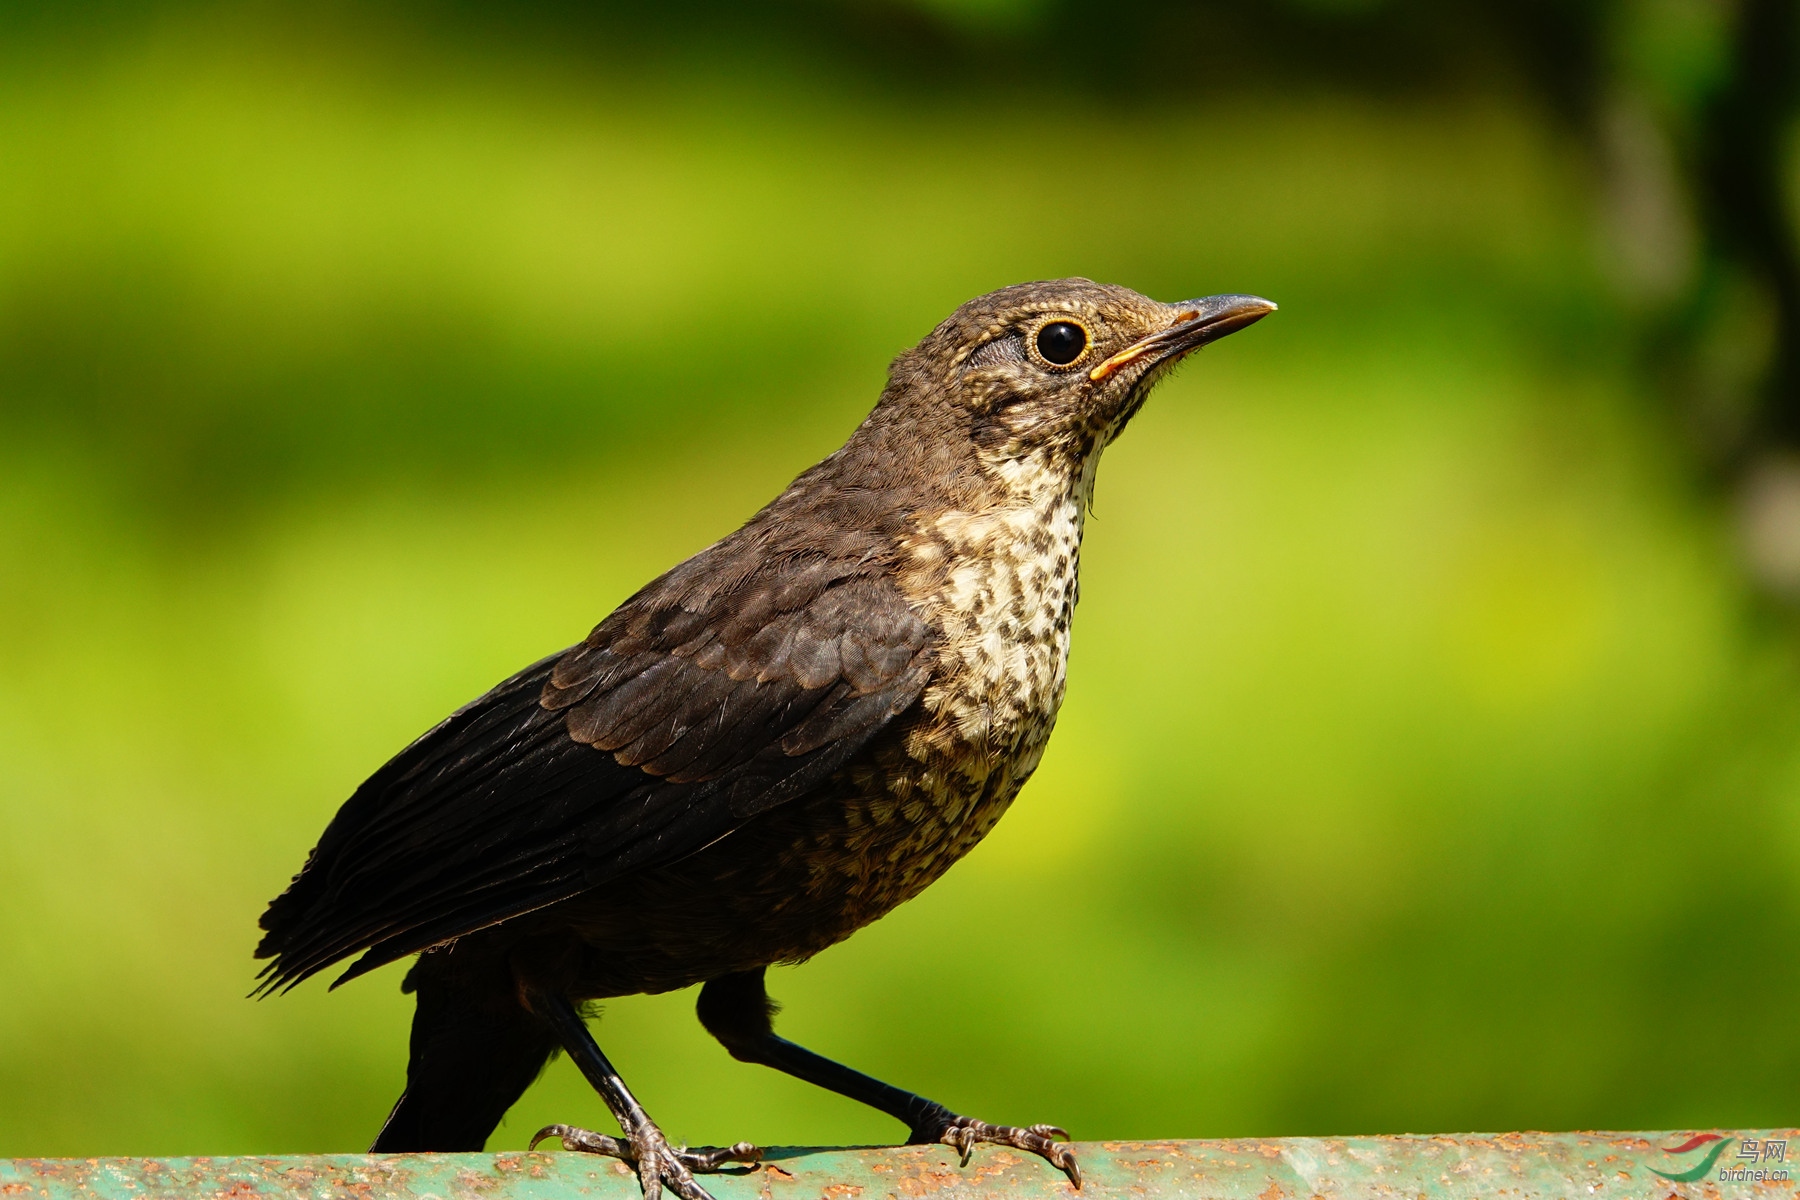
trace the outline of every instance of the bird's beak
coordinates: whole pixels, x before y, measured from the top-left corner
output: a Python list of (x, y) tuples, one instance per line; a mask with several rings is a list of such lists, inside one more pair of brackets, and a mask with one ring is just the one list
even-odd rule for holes
[(1092, 381), (1100, 381), (1120, 368), (1147, 358), (1159, 361), (1177, 357), (1248, 326), (1277, 309), (1277, 304), (1263, 298), (1247, 295), (1219, 295), (1171, 305), (1172, 321), (1166, 328), (1138, 340), (1093, 368), (1089, 376)]

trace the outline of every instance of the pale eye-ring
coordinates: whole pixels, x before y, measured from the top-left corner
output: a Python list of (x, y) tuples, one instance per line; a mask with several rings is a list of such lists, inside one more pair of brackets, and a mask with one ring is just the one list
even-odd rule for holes
[(1061, 366), (1071, 364), (1081, 357), (1088, 345), (1088, 333), (1082, 326), (1072, 321), (1058, 320), (1046, 324), (1038, 331), (1035, 341), (1038, 352), (1046, 362)]

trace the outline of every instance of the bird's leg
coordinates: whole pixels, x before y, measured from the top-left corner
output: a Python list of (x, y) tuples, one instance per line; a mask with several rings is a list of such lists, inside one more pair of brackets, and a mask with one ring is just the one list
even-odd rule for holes
[(1008, 1146), (1041, 1156), (1066, 1173), (1074, 1188), (1081, 1188), (1080, 1171), (1073, 1151), (1063, 1143), (1070, 1135), (1056, 1126), (1036, 1125), (1026, 1128), (993, 1125), (953, 1113), (942, 1105), (846, 1067), (776, 1035), (771, 1024), (776, 1007), (764, 988), (762, 969), (713, 979), (703, 987), (696, 1010), (702, 1023), (738, 1060), (766, 1065), (888, 1113), (909, 1126), (911, 1143), (943, 1143), (958, 1149), (966, 1163), (975, 1144), (989, 1143)]
[(632, 1163), (637, 1171), (645, 1200), (657, 1200), (665, 1184), (685, 1200), (713, 1200), (710, 1194), (694, 1180), (693, 1173), (715, 1171), (727, 1163), (754, 1163), (762, 1156), (759, 1148), (745, 1141), (729, 1147), (672, 1147), (656, 1124), (652, 1121), (592, 1037), (574, 1004), (564, 996), (534, 995), (532, 1008), (546, 1019), (577, 1066), (606, 1103), (625, 1135), (623, 1140), (569, 1125), (549, 1125), (535, 1133), (531, 1147), (546, 1139), (558, 1138), (565, 1150), (604, 1154)]

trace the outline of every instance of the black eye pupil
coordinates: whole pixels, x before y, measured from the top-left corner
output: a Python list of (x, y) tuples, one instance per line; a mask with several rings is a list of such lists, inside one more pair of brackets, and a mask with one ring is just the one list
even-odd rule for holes
[(1039, 332), (1036, 339), (1037, 349), (1044, 359), (1052, 364), (1063, 365), (1071, 363), (1081, 356), (1087, 345), (1087, 333), (1076, 323), (1059, 321), (1045, 325)]

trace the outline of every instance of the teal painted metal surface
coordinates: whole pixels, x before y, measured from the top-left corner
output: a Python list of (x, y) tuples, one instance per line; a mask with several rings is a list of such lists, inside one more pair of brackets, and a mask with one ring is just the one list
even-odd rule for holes
[[(1084, 1199), (1191, 1197), (1218, 1200), (1333, 1200), (1347, 1198), (1573, 1200), (1577, 1197), (1781, 1198), (1800, 1197), (1793, 1175), (1800, 1165), (1800, 1129), (1663, 1133), (1574, 1133), (1080, 1143)], [(622, 1164), (577, 1153), (520, 1153), (452, 1155), (43, 1159), (0, 1160), (0, 1200), (170, 1200), (193, 1197), (234, 1200), (631, 1200), (639, 1194), (635, 1176)], [(947, 1148), (933, 1146), (846, 1150), (774, 1150), (757, 1169), (705, 1177), (717, 1200), (920, 1200), (928, 1198), (1076, 1196), (1062, 1175), (1037, 1158), (980, 1146), (965, 1167)]]

